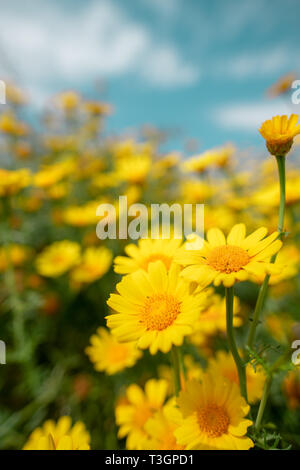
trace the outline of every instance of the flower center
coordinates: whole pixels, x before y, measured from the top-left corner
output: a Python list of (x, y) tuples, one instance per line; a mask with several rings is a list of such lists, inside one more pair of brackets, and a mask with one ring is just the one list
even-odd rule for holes
[(207, 257), (207, 264), (217, 271), (229, 274), (230, 273), (239, 271), (249, 262), (250, 258), (247, 252), (243, 249), (237, 246), (226, 245), (216, 247), (211, 251)]
[(180, 303), (172, 295), (168, 294), (156, 294), (150, 297), (147, 297), (141, 310), (141, 321), (145, 326), (147, 330), (156, 330), (160, 331), (163, 330), (172, 324), (180, 313)]
[(229, 423), (229, 418), (227, 413), (223, 407), (212, 404), (210, 404), (199, 410), (197, 414), (198, 424), (201, 431), (205, 433), (209, 437), (214, 438), (218, 437), (227, 432), (228, 427)]
[(167, 269), (169, 269), (171, 264), (171, 259), (169, 256), (162, 254), (153, 254), (151, 255), (142, 261), (141, 266), (142, 269), (147, 270), (148, 268), (149, 263), (154, 262), (159, 260), (163, 262), (165, 265)]

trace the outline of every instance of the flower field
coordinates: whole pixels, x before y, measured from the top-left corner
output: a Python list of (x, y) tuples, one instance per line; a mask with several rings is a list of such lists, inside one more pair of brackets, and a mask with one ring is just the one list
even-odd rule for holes
[[(300, 196), (299, 143), (300, 126), (297, 115), (273, 117), (256, 125), (261, 134), (261, 155), (240, 150), (231, 142), (196, 155), (161, 152), (160, 132), (141, 132), (139, 138), (106, 137), (105, 124), (113, 110), (109, 103), (88, 101), (74, 91), (62, 92), (54, 97), (38, 124), (33, 124), (25, 112), (31, 107), (24, 92), (12, 84), (7, 87), (7, 101), (0, 116), (1, 167), (0, 172), (0, 339), (6, 347), (6, 361), (0, 365), (0, 449), (60, 450), (117, 449), (142, 450), (223, 450), (300, 449), (300, 367), (297, 352), (300, 348), (300, 243)], [(102, 204), (115, 208), (118, 223), (121, 217), (119, 198), (127, 196), (128, 205), (141, 204), (149, 208), (151, 204), (204, 204), (204, 242), (199, 236), (182, 238), (172, 228), (169, 237), (130, 239), (117, 237), (100, 240), (95, 231), (100, 218), (96, 209)]]

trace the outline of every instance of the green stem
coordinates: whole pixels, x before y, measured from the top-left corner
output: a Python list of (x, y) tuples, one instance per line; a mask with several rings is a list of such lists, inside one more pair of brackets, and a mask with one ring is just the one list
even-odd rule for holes
[(178, 396), (181, 388), (180, 373), (180, 361), (179, 352), (177, 347), (173, 345), (172, 350), (171, 348), (172, 362), (173, 369), (174, 383), (175, 395)]
[[(248, 342), (248, 348), (253, 349), (254, 342), (256, 333), (256, 329), (259, 322), (260, 315), (263, 309), (267, 293), (269, 279), (271, 275), (267, 274), (261, 287), (259, 293), (256, 304), (252, 322), (249, 333)], [(286, 193), (285, 186), (285, 157), (281, 156), (276, 156), (276, 158), (278, 169), (280, 188), (280, 205), (279, 209), (278, 230), (279, 234), (278, 238), (282, 239), (284, 232), (283, 232), (285, 209), (285, 197)], [(271, 263), (274, 263), (276, 259), (276, 254), (271, 257)]]
[(268, 397), (272, 382), (272, 375), (271, 375), (266, 379), (264, 387), (263, 394), (260, 404), (255, 424), (255, 428), (258, 430), (260, 429), (261, 423), (265, 409)]
[(244, 364), (238, 352), (234, 336), (233, 323), (233, 306), (234, 294), (233, 287), (225, 288), (226, 294), (226, 314), (227, 336), (228, 340), (230, 349), (231, 352), (236, 365), (238, 374), (240, 387), (241, 395), (247, 400), (246, 372)]
[(284, 219), (285, 211), (285, 201), (286, 193), (285, 182), (286, 178), (285, 173), (285, 157), (281, 156), (276, 156), (276, 158), (278, 169), (279, 178), (280, 186), (280, 198), (279, 217), (278, 226), (279, 238), (282, 238), (283, 234)]
[(276, 360), (273, 364), (268, 373), (264, 386), (263, 395), (260, 403), (256, 420), (255, 427), (258, 431), (260, 429), (262, 420), (264, 413), (271, 386), (272, 384), (274, 371), (275, 373), (285, 361), (289, 355), (290, 353), (290, 349), (288, 348), (285, 353)]

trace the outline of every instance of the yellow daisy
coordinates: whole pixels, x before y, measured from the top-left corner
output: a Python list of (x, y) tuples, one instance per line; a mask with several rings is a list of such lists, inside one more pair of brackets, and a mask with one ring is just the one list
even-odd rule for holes
[[(235, 363), (231, 354), (224, 351), (218, 351), (215, 358), (209, 359), (208, 364), (208, 371), (211, 372), (212, 376), (223, 376), (231, 382), (235, 383), (239, 386), (239, 380), (237, 371)], [(263, 391), (265, 381), (266, 377), (264, 371), (258, 367), (255, 371), (251, 364), (248, 364), (246, 368), (247, 386), (248, 397), (249, 403), (254, 403), (261, 399)]]
[(67, 240), (55, 242), (49, 246), (44, 249), (43, 252), (38, 255), (36, 259), (36, 268), (39, 274), (48, 277), (57, 277), (63, 274), (80, 262), (80, 247), (78, 243)]
[(123, 274), (133, 273), (135, 271), (139, 269), (143, 269), (147, 271), (149, 263), (160, 260), (162, 261), (168, 270), (174, 260), (174, 256), (181, 244), (181, 240), (177, 239), (172, 239), (168, 240), (164, 239), (140, 239), (137, 245), (133, 244), (130, 244), (125, 247), (125, 252), (127, 256), (117, 256), (114, 261), (114, 269), (116, 273)]
[(201, 383), (194, 381), (187, 383), (185, 391), (181, 391), (178, 400), (179, 409), (183, 416), (183, 420), (182, 424), (174, 433), (178, 443), (186, 446), (186, 450), (247, 450), (253, 446), (253, 442), (246, 435), (247, 429), (253, 422), (245, 418), (249, 411), (249, 407), (241, 396), (237, 385), (224, 380), (224, 377), (216, 377), (212, 378), (208, 373), (203, 378)]
[(277, 239), (279, 233), (275, 232), (265, 238), (267, 233), (267, 229), (263, 227), (258, 229), (250, 235), (246, 237), (246, 228), (244, 224), (237, 224), (231, 230), (226, 240), (222, 231), (216, 227), (207, 231), (207, 240), (201, 250), (188, 250), (184, 253), (181, 252), (174, 260), (183, 265), (191, 265), (184, 268), (181, 274), (188, 280), (208, 285), (212, 282), (217, 286), (222, 284), (226, 287), (231, 287), (235, 282), (248, 280), (252, 275), (259, 276), (267, 273), (271, 274), (277, 272), (277, 268), (269, 262), (272, 255), (278, 252), (282, 245), (281, 241)]
[(96, 280), (101, 278), (109, 269), (111, 265), (112, 261), (112, 251), (105, 247), (90, 247), (85, 250), (82, 256), (81, 263), (72, 270), (71, 275), (71, 280), (76, 283), (90, 283)]
[(75, 423), (73, 428), (71, 418), (68, 416), (62, 416), (56, 424), (53, 420), (49, 420), (44, 423), (42, 427), (36, 428), (30, 436), (23, 449), (26, 450), (90, 450), (90, 436), (83, 423), (79, 421)]
[(137, 341), (138, 347), (145, 349), (149, 348), (150, 353), (154, 354), (159, 350), (166, 353), (171, 349), (172, 345), (181, 345), (185, 336), (191, 333), (205, 294), (190, 295), (189, 285), (179, 277), (180, 269), (178, 265), (172, 264), (169, 273), (161, 260), (149, 264), (148, 272), (140, 270), (124, 277), (116, 287), (118, 294), (112, 294), (107, 302), (110, 307), (118, 313), (107, 316), (107, 324), (120, 342)]
[(90, 338), (91, 345), (84, 350), (94, 364), (95, 369), (98, 371), (105, 371), (108, 375), (112, 375), (128, 367), (132, 367), (142, 355), (141, 351), (137, 349), (135, 342), (124, 343), (120, 343), (104, 328), (98, 328), (97, 333)]
[(262, 136), (266, 141), (266, 145), (270, 153), (273, 155), (283, 156), (288, 153), (293, 143), (293, 139), (296, 135), (300, 134), (300, 124), (298, 124), (298, 115), (291, 114), (289, 119), (287, 115), (273, 117), (271, 120), (267, 120), (264, 122), (259, 130)]
[(151, 379), (146, 382), (144, 389), (135, 384), (130, 385), (126, 391), (126, 402), (116, 406), (116, 422), (119, 427), (118, 436), (121, 439), (127, 436), (126, 443), (126, 448), (130, 450), (140, 450), (147, 435), (144, 426), (150, 417), (151, 418), (157, 410), (161, 409), (167, 397), (168, 383), (164, 380), (159, 380)]
[(144, 427), (145, 430), (148, 435), (143, 445), (143, 449), (148, 450), (183, 450), (185, 447), (177, 443), (174, 433), (174, 431), (178, 428), (182, 421), (181, 413), (179, 411), (174, 400), (169, 401), (163, 408), (155, 413), (153, 417), (149, 418)]

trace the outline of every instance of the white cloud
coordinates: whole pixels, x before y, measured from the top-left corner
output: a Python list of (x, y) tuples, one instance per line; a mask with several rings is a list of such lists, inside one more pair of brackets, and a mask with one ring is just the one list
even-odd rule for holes
[(15, 8), (20, 2), (12, 0), (11, 7), (7, 4), (1, 13), (2, 22), (0, 37), (7, 59), (4, 64), (0, 62), (0, 71), (16, 70), (16, 74), (29, 85), (44, 83), (54, 78), (58, 80), (66, 78), (76, 85), (80, 80), (88, 78), (92, 80), (96, 77), (112, 77), (124, 74), (135, 74), (157, 86), (177, 86), (190, 84), (198, 79), (197, 70), (183, 59), (174, 45), (170, 43), (160, 44), (152, 32), (144, 25), (128, 17), (126, 11), (112, 1), (104, 0), (86, 4), (79, 9), (64, 11), (57, 2), (46, 6), (35, 3), (35, 8), (28, 10)]
[(143, 71), (143, 73), (150, 82), (166, 86), (187, 85), (194, 83), (200, 77), (199, 71), (191, 65), (182, 63), (181, 59), (176, 50), (169, 47), (164, 47), (150, 54), (146, 62)]
[(225, 75), (237, 79), (243, 79), (249, 77), (259, 77), (270, 76), (275, 73), (279, 73), (288, 67), (292, 67), (295, 63), (295, 55), (292, 55), (291, 51), (283, 45), (280, 45), (271, 49), (265, 49), (258, 51), (248, 51), (241, 54), (224, 59), (215, 64), (214, 69), (214, 73)]
[(289, 105), (281, 101), (272, 101), (274, 102), (255, 103), (249, 103), (249, 102), (226, 105), (216, 109), (212, 112), (212, 116), (215, 122), (216, 122), (223, 127), (237, 130), (256, 131), (264, 120), (272, 118), (272, 116), (279, 114), (290, 114), (292, 111)]

